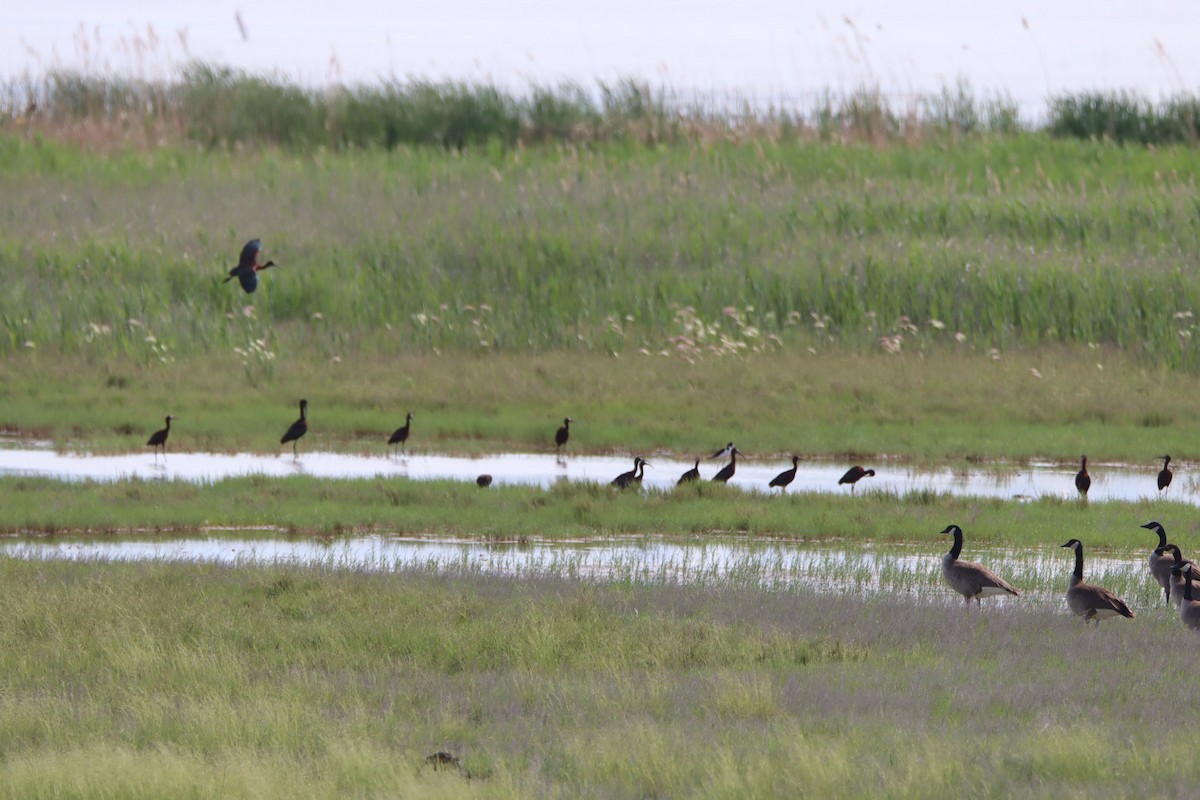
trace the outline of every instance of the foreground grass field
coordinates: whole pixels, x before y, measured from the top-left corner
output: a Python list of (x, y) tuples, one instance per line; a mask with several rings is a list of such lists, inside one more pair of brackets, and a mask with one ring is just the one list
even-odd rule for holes
[[(287, 569), (219, 568), (195, 564), (34, 563), (0, 560), (0, 797), (167, 797), (478, 796), (482, 797), (1113, 796), (1190, 797), (1193, 750), (1186, 737), (1168, 736), (1171, 698), (1192, 684), (1192, 637), (1166, 616), (1122, 620), (1091, 631), (1061, 611), (1010, 604), (1004, 608), (919, 607), (900, 598), (757, 591), (731, 584), (725, 589), (602, 585), (531, 579), (519, 581), (415, 572), (387, 576)], [(464, 770), (433, 772), (422, 761), (439, 749), (459, 755)]]

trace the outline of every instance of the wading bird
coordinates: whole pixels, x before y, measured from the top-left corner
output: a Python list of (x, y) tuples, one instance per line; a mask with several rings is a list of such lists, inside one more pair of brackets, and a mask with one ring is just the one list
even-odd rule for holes
[(1098, 624), (1101, 619), (1118, 616), (1134, 619), (1135, 615), (1128, 607), (1125, 602), (1108, 589), (1085, 583), (1083, 579), (1083, 545), (1078, 539), (1072, 539), (1060, 546), (1075, 549), (1075, 567), (1071, 577), (1066, 597), (1068, 605), (1072, 612), (1084, 618), (1085, 622), (1092, 621)]
[(570, 433), (569, 426), (573, 418), (564, 418), (563, 425), (557, 429), (555, 434), (556, 454), (559, 459), (562, 460), (562, 451), (568, 441)]
[(165, 416), (165, 427), (153, 433), (146, 444), (155, 448), (154, 453), (156, 463), (159, 448), (161, 447), (165, 462), (165, 444), (169, 434), (171, 421), (174, 419), (171, 415)]
[(1075, 477), (1075, 485), (1080, 495), (1086, 500), (1091, 484), (1091, 479), (1087, 469), (1087, 455), (1081, 456), (1081, 468)]
[(852, 493), (854, 493), (856, 483), (864, 477), (873, 477), (877, 473), (872, 469), (865, 469), (859, 465), (855, 465), (848, 470), (838, 481), (838, 485), (848, 484), (851, 485)]
[(1193, 566), (1190, 562), (1172, 570), (1181, 573), (1184, 580), (1183, 593), (1180, 605), (1180, 617), (1184, 624), (1193, 631), (1200, 631), (1200, 601), (1193, 597)]
[(1166, 547), (1166, 551), (1172, 555), (1172, 561), (1169, 581), (1170, 593), (1169, 600), (1179, 608), (1183, 598), (1183, 578), (1180, 571), (1186, 565), (1195, 563), (1190, 560), (1183, 558), (1179, 546), (1169, 543)]
[(731, 454), (734, 449), (734, 443), (730, 442), (723, 448), (710, 455), (710, 459), (722, 458)]
[(395, 430), (389, 438), (387, 443), (390, 445), (399, 445), (406, 453), (406, 443), (410, 433), (413, 416), (411, 412), (407, 412), (405, 425)]
[[(721, 469), (712, 479), (711, 481), (725, 483), (733, 477), (736, 471), (736, 460), (738, 455), (742, 455), (740, 451), (735, 447), (731, 443), (727, 449), (730, 457), (730, 463)], [(719, 451), (716, 455), (721, 455), (724, 451)]]
[(280, 441), (281, 445), (289, 442), (293, 443), (294, 456), (298, 458), (297, 446), (297, 442), (307, 431), (308, 427), (306, 418), (307, 400), (302, 398), (299, 402), (300, 414), (300, 418), (291, 425)]
[(1148, 560), (1150, 573), (1163, 590), (1165, 601), (1170, 602), (1171, 593), (1170, 582), (1170, 571), (1174, 560), (1172, 556), (1166, 554), (1168, 543), (1164, 527), (1158, 521), (1151, 521), (1139, 527), (1155, 532), (1158, 537), (1158, 545), (1151, 553)]
[(628, 488), (636, 483), (640, 485), (644, 476), (644, 469), (649, 463), (640, 457), (635, 457), (634, 462), (634, 469), (618, 475), (610, 484), (620, 489), (624, 489)]
[(773, 488), (777, 487), (781, 489), (781, 493), (786, 492), (786, 487), (794, 481), (798, 470), (799, 457), (793, 455), (791, 469), (783, 471), (773, 478), (769, 483), (769, 488)]
[(677, 482), (677, 486), (687, 483), (699, 481), (700, 477), (698, 466), (700, 462), (700, 459), (695, 459), (693, 468), (688, 470), (680, 476)]
[(943, 558), (942, 566), (943, 576), (952, 589), (961, 594), (967, 603), (973, 599), (981, 606), (981, 598), (1006, 594), (1018, 597), (1019, 592), (1008, 583), (980, 564), (959, 559), (963, 544), (963, 533), (961, 527), (951, 524), (941, 534), (952, 534), (954, 538), (953, 546)]
[(1164, 465), (1162, 470), (1158, 473), (1157, 480), (1157, 488), (1161, 492), (1168, 488), (1173, 478), (1173, 474), (1169, 467), (1171, 460), (1171, 455), (1165, 455), (1159, 458), (1164, 458)]
[(257, 264), (257, 257), (262, 248), (260, 239), (255, 239), (246, 243), (241, 252), (238, 265), (230, 270), (229, 275), (224, 279), (225, 283), (236, 277), (245, 293), (254, 293), (258, 284), (257, 272), (275, 266), (274, 261), (269, 261), (265, 264)]
[(476, 479), (477, 486), (481, 488), (487, 488), (493, 483), (493, 477), (489, 474), (481, 474)]

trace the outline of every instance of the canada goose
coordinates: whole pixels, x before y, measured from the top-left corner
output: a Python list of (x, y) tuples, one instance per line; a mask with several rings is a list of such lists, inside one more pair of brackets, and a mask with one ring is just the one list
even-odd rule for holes
[(1119, 615), (1132, 619), (1135, 615), (1121, 599), (1105, 588), (1085, 583), (1083, 579), (1083, 545), (1078, 539), (1072, 539), (1060, 546), (1065, 548), (1069, 547), (1075, 549), (1075, 566), (1066, 595), (1068, 606), (1075, 613), (1083, 617), (1085, 622), (1094, 621), (1098, 624), (1098, 620)]
[(1173, 544), (1167, 544), (1166, 551), (1171, 554), (1172, 560), (1169, 573), (1170, 601), (1179, 609), (1183, 598), (1184, 580), (1181, 570), (1185, 565), (1195, 563), (1190, 560), (1183, 558), (1179, 547)]
[(865, 477), (873, 477), (877, 473), (872, 469), (865, 469), (859, 465), (855, 465), (849, 469), (838, 481), (838, 485), (850, 484), (853, 494), (858, 481)]
[(1086, 500), (1091, 484), (1091, 479), (1087, 469), (1087, 455), (1081, 456), (1081, 468), (1075, 477), (1075, 485), (1082, 498)]
[(1193, 630), (1200, 630), (1200, 600), (1194, 598), (1192, 589), (1193, 567), (1192, 563), (1186, 563), (1181, 567), (1173, 568), (1173, 572), (1180, 572), (1185, 580), (1180, 608), (1180, 616), (1185, 625)]
[(625, 489), (635, 484), (641, 484), (644, 473), (644, 467), (648, 465), (646, 461), (640, 457), (635, 457), (634, 462), (634, 469), (619, 475), (611, 482), (611, 485), (620, 489)]
[(953, 589), (962, 595), (967, 603), (974, 598), (981, 607), (981, 599), (985, 597), (1008, 594), (1018, 596), (1019, 592), (1008, 583), (980, 564), (959, 559), (963, 543), (963, 532), (959, 526), (951, 524), (941, 534), (953, 534), (954, 542), (950, 551), (943, 557), (942, 568), (945, 580)]
[(794, 481), (798, 470), (799, 456), (792, 455), (792, 468), (780, 473), (769, 482), (769, 488), (773, 488), (777, 487), (781, 489), (781, 493), (786, 491), (786, 487)]
[(1158, 546), (1150, 554), (1148, 562), (1151, 575), (1164, 591), (1165, 601), (1170, 602), (1171, 589), (1170, 582), (1170, 573), (1174, 558), (1165, 553), (1168, 544), (1164, 527), (1158, 521), (1151, 521), (1140, 526), (1140, 527), (1156, 532), (1159, 538)]
[(691, 482), (699, 481), (700, 475), (698, 467), (701, 459), (695, 459), (693, 468), (686, 471), (678, 480), (676, 486)]

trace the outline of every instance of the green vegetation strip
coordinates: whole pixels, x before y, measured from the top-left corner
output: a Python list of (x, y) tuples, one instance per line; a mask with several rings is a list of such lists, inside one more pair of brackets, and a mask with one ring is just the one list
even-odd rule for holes
[(1153, 538), (1137, 526), (1153, 519), (1161, 521), (1185, 549), (1199, 531), (1192, 505), (1159, 501), (1081, 503), (1051, 498), (1028, 503), (917, 492), (901, 496), (868, 490), (855, 497), (797, 493), (776, 497), (705, 483), (641, 495), (591, 483), (564, 483), (547, 490), (531, 487), (495, 487), (487, 491), (460, 482), (391, 480), (325, 480), (306, 477), (229, 479), (205, 486), (181, 482), (139, 481), (65, 483), (51, 479), (0, 477), (0, 531), (25, 534), (114, 533), (140, 531), (183, 532), (225, 527), (280, 528), (290, 533), (329, 535), (374, 531), (504, 539), (528, 537), (553, 539), (623, 534), (783, 536), (817, 540), (838, 538), (856, 542), (925, 542), (935, 551), (949, 546), (937, 534), (949, 523), (962, 524), (972, 542), (995, 545), (1044, 547), (1078, 536), (1089, 546), (1148, 550)]
[[(313, 570), (164, 564), (44, 563), (0, 560), (0, 797), (459, 797), (766, 796), (925, 797), (939, 795), (1059, 797), (1072, 794), (1186, 796), (1193, 753), (1185, 737), (1164, 736), (1163, 696), (1191, 679), (1194, 657), (1177, 620), (1125, 619), (1089, 631), (1076, 619), (1046, 609), (923, 607), (892, 598), (674, 587), (584, 586), (554, 580), (474, 578), (414, 571), (384, 576)], [(454, 753), (462, 768), (434, 771), (423, 760), (437, 750)]]
[(415, 415), (408, 451), (440, 453), (553, 452), (553, 434), (565, 415), (574, 418), (568, 453), (654, 454), (669, 451), (681, 460), (704, 456), (731, 439), (754, 460), (787, 466), (791, 454), (864, 461), (883, 453), (913, 463), (976, 469), (979, 461), (1039, 459), (1070, 465), (1086, 452), (1097, 476), (1106, 461), (1145, 465), (1150, 476), (1162, 466), (1154, 458), (1170, 452), (1186, 476), (1187, 462), (1200, 457), (1200, 426), (1192, 402), (1194, 380), (1186, 374), (1147, 367), (1108, 349), (1048, 347), (1007, 353), (998, 361), (985, 353), (942, 351), (898, 354), (784, 353), (685, 361), (633, 353), (617, 358), (592, 353), (363, 355), (338, 362), (296, 360), (277, 367), (270, 382), (247, 382), (239, 364), (225, 356), (194, 357), (167, 365), (141, 366), (114, 354), (92, 361), (37, 353), (4, 362), (0, 391), (0, 430), (24, 440), (50, 440), (60, 451), (149, 452), (145, 442), (167, 413), (175, 415), (166, 455), (179, 451), (280, 453), (279, 439), (297, 416), (297, 399), (308, 398), (310, 427), (299, 449), (386, 455), (386, 439), (410, 409)]

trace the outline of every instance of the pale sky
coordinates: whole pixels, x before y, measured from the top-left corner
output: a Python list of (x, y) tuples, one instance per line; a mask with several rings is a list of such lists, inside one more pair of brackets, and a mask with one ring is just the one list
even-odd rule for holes
[[(1200, 89), (1200, 13), (1192, 3), (1059, 0), (1054, 2), (966, 3), (947, 0), (828, 2), (773, 0), (604, 0), (515, 0), (503, 3), (480, 0), (376, 2), (369, 0), (218, 0), (177, 2), (52, 0), (23, 4), (0, 15), (0, 73), (10, 77), (54, 65), (91, 65), (144, 74), (170, 70), (185, 59), (180, 36), (185, 34), (190, 55), (256, 71), (277, 70), (307, 83), (372, 81), (384, 76), (489, 80), (512, 88), (567, 78), (588, 83), (630, 76), (689, 90), (735, 91), (758, 97), (803, 97), (826, 89), (847, 90), (874, 82), (890, 93), (929, 92), (966, 77), (977, 93), (1004, 91), (1024, 104), (1041, 106), (1047, 93), (1083, 89), (1133, 88), (1151, 97)], [(152, 27), (159, 42), (142, 48)], [(239, 14), (246, 25), (245, 41), (234, 16)]]

